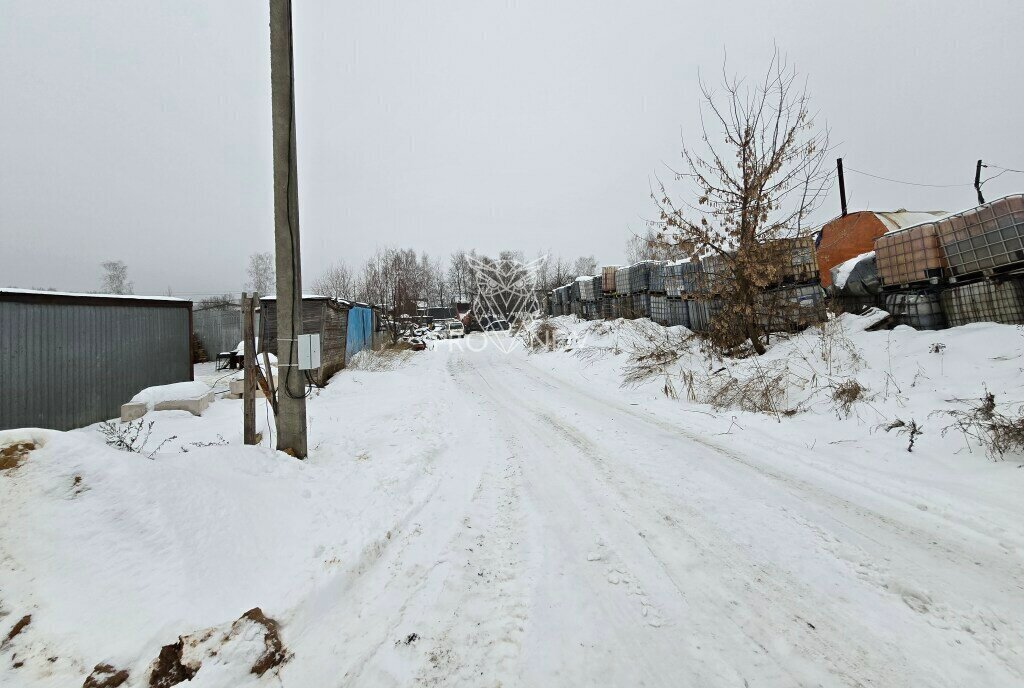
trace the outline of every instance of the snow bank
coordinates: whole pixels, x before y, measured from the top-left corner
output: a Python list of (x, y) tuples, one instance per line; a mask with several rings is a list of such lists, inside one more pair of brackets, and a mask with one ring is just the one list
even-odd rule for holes
[[(241, 401), (220, 401), (199, 418), (170, 411), (150, 411), (154, 426), (141, 455), (108, 448), (96, 426), (68, 432), (27, 428), (0, 432), (0, 446), (27, 442), (36, 446), (0, 471), (0, 641), (24, 615), (32, 621), (0, 651), (0, 685), (79, 687), (98, 664), (129, 671), (128, 686), (146, 686), (150, 665), (164, 646), (185, 635), (203, 643), (208, 630), (225, 639), (189, 685), (236, 687), (258, 680), (248, 670), (262, 643), (232, 635), (244, 613), (258, 607), (271, 619), (284, 620), (321, 586), (342, 585), (360, 572), (406, 524), (410, 511), (437, 488), (430, 457), (447, 446), (429, 435), (437, 425), (434, 413), (401, 411), (391, 426), (367, 433), (353, 431), (408, 394), (404, 371), (379, 372), (351, 371), (314, 396), (309, 409), (311, 458), (301, 462), (273, 449), (272, 413), (257, 400), (257, 422), (265, 447), (241, 445)], [(423, 387), (431, 390), (456, 383), (443, 376)], [(154, 404), (163, 393), (146, 391), (142, 398)], [(175, 388), (175, 394), (201, 388), (190, 384)]]
[(308, 577), (314, 564), (312, 553), (295, 534), (307, 529), (316, 515), (311, 508), (308, 469), (285, 454), (254, 447), (208, 447), (151, 461), (140, 455), (112, 450), (84, 433), (22, 430), (0, 432), (0, 446), (29, 438), (38, 445), (12, 475), (0, 476), (0, 549), (6, 558), (0, 577), (4, 610), (17, 615), (32, 614), (33, 622), (25, 631), (17, 655), (32, 667), (47, 667), (47, 657), (80, 658), (131, 668), (136, 672), (179, 634), (230, 621), (258, 603), (275, 608), (288, 602), (286, 591)]
[[(873, 309), (861, 315), (847, 313), (796, 335), (774, 335), (765, 355), (743, 359), (711, 359), (701, 350), (699, 340), (685, 338), (689, 331), (681, 327), (663, 327), (648, 320), (584, 321), (569, 315), (545, 320), (558, 331), (553, 359), (546, 365), (551, 371), (585, 369), (587, 378), (607, 387), (635, 386), (649, 394), (677, 394), (684, 400), (711, 408), (766, 412), (779, 418), (800, 414), (858, 424), (867, 432), (876, 432), (890, 444), (900, 441), (878, 428), (897, 419), (923, 424), (929, 437), (924, 444), (944, 447), (943, 455), (954, 461), (953, 452), (978, 453), (980, 448), (949, 428), (952, 422), (946, 412), (967, 407), (989, 392), (995, 394), (1000, 411), (1017, 413), (1024, 396), (1024, 378), (1019, 374), (1024, 362), (1024, 329), (992, 323), (979, 323), (937, 331), (919, 331), (902, 325), (892, 330), (868, 331), (889, 316), (885, 311)], [(639, 382), (635, 374), (639, 361), (667, 341), (680, 351), (677, 359), (662, 367), (652, 367), (650, 376)], [(843, 386), (850, 394), (856, 385), (862, 389), (848, 406), (841, 400)]]

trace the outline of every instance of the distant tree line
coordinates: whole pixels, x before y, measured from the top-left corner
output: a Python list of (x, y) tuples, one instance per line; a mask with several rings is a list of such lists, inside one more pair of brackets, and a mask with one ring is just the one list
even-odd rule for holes
[[(397, 314), (414, 314), (419, 306), (447, 306), (455, 302), (470, 302), (476, 293), (476, 281), (472, 265), (473, 261), (518, 261), (535, 265), (535, 289), (546, 291), (562, 285), (581, 275), (594, 274), (598, 264), (592, 255), (570, 259), (539, 252), (529, 259), (523, 251), (505, 250), (492, 257), (470, 250), (458, 250), (445, 257), (437, 257), (409, 248), (382, 248), (355, 267), (342, 260), (337, 260), (310, 282), (304, 291), (342, 299), (379, 305)], [(274, 256), (272, 252), (257, 252), (248, 257), (245, 289), (267, 295), (276, 293), (276, 276)], [(133, 284), (128, 278), (128, 267), (123, 260), (103, 262), (101, 293), (133, 294)], [(196, 310), (237, 306), (240, 296), (234, 292), (207, 296), (196, 301)]]
[[(378, 250), (356, 268), (338, 260), (314, 279), (309, 290), (322, 295), (380, 305), (397, 314), (414, 314), (418, 305), (447, 306), (454, 302), (471, 302), (476, 290), (476, 281), (471, 264), (473, 260), (512, 260), (525, 263), (529, 260), (523, 251), (506, 250), (491, 258), (472, 250), (458, 250), (446, 257), (434, 257), (424, 252), (418, 253), (413, 249), (384, 248)], [(564, 284), (579, 275), (594, 273), (598, 265), (592, 255), (569, 260), (540, 253), (534, 258), (545, 258), (537, 263), (536, 288), (545, 291)]]

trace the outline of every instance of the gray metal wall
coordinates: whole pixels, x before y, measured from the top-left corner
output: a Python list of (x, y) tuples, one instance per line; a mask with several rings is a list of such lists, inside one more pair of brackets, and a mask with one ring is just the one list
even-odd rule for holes
[(88, 305), (0, 300), (0, 428), (37, 427), (65, 430), (116, 417), (120, 406), (145, 387), (192, 380), (189, 319), (192, 310), (188, 302), (172, 306), (124, 305), (127, 300), (110, 299), (112, 305), (96, 305), (96, 299), (88, 299)]
[(218, 353), (233, 350), (242, 339), (241, 328), (241, 311), (236, 309), (209, 309), (193, 311), (193, 330), (202, 344), (210, 360), (214, 362)]

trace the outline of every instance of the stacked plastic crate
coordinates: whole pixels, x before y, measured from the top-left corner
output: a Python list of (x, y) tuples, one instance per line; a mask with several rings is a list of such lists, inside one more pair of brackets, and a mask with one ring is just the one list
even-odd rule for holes
[(995, 200), (964, 212), (944, 217), (934, 223), (948, 267), (951, 278), (955, 281), (1009, 273), (1017, 269), (1024, 269), (1024, 195), (1016, 194)]
[(885, 295), (885, 308), (892, 316), (896, 325), (908, 325), (916, 329), (927, 330), (943, 329), (946, 325), (946, 319), (942, 310), (938, 291), (900, 291)]
[(714, 318), (722, 309), (722, 303), (721, 299), (715, 298), (706, 298), (702, 299), (693, 299), (685, 301), (688, 310), (689, 328), (695, 332), (706, 332), (709, 328), (711, 322)]
[(818, 282), (799, 285), (788, 285), (762, 292), (758, 296), (756, 306), (758, 326), (769, 332), (784, 331), (796, 331), (824, 320), (826, 316), (825, 309), (825, 293)]
[(601, 291), (605, 294), (613, 294), (617, 292), (616, 283), (616, 276), (617, 270), (622, 266), (603, 266), (601, 273)]
[(1012, 279), (1003, 281), (986, 280), (968, 284), (955, 286), (940, 293), (940, 304), (949, 326), (957, 326), (975, 322), (992, 322), (1016, 325), (1024, 324), (1024, 284), (1019, 280)]
[(651, 317), (651, 295), (648, 291), (641, 293), (634, 293), (629, 295), (629, 315), (622, 317), (637, 318)]
[(649, 287), (652, 294), (666, 294), (665, 278), (667, 263), (663, 262), (657, 262), (650, 266), (650, 282)]
[(653, 321), (663, 325), (668, 325), (670, 320), (669, 311), (669, 304), (668, 299), (664, 294), (650, 294), (650, 319)]
[(796, 331), (823, 320), (825, 316), (825, 293), (820, 285), (820, 276), (812, 237), (774, 239), (769, 246), (770, 259), (782, 265), (782, 271), (775, 283), (758, 295), (756, 306), (758, 324), (766, 331)]
[(615, 293), (618, 295), (626, 295), (630, 293), (630, 267), (625, 267), (618, 268), (615, 273)]
[(593, 319), (599, 316), (598, 312), (597, 299), (600, 295), (600, 283), (595, 284), (595, 279), (601, 279), (589, 275), (578, 277), (575, 282), (579, 290), (583, 317), (586, 319)]
[(629, 267), (628, 280), (628, 293), (635, 294), (647, 293), (651, 291), (651, 280), (652, 270), (659, 264), (655, 261), (641, 261)]
[(594, 319), (602, 319), (605, 317), (603, 307), (604, 302), (603, 283), (602, 275), (590, 276), (590, 281), (591, 285), (590, 290), (594, 295), (593, 307), (592, 309), (594, 315), (590, 316)]
[(890, 312), (896, 324), (904, 324), (919, 329), (935, 330), (945, 327), (946, 323), (939, 296), (940, 285), (948, 278), (948, 264), (939, 239), (936, 222), (927, 222), (883, 235), (875, 241), (876, 264), (884, 295), (884, 308)]
[(1024, 272), (1024, 195), (1016, 194), (995, 200), (964, 212), (944, 217), (936, 222), (936, 228), (948, 266), (951, 288), (940, 294), (940, 302), (948, 322), (951, 326), (984, 321), (1021, 325), (1024, 308), (1024, 287), (1016, 276)]
[(689, 328), (690, 326), (689, 314), (687, 306), (687, 302), (681, 299), (674, 299), (666, 297), (668, 308), (668, 326), (680, 325)]

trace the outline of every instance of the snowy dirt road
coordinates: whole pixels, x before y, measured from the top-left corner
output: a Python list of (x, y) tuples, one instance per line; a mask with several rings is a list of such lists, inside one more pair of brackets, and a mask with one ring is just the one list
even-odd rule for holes
[(1019, 542), (1011, 542), (997, 524), (950, 511), (938, 516), (912, 495), (849, 480), (808, 460), (801, 446), (762, 437), (714, 437), (694, 417), (625, 402), (579, 374), (542, 369), (525, 353), (444, 341), (416, 361), (417, 386), (433, 390), (442, 401), (435, 419), (451, 437), (431, 460), (432, 486), (403, 525), (360, 570), (311, 596), (289, 623), (294, 659), (281, 670), (284, 685), (326, 685), (325, 676), (337, 677), (336, 685), (864, 686), (1019, 685), (1024, 681), (1021, 640), (1023, 570)]
[[(5, 461), (0, 472), (0, 686), (77, 686), (100, 667), (126, 672), (125, 688), (151, 686), (156, 658), (177, 646), (195, 687), (628, 686), (766, 687), (819, 686), (1024, 686), (1024, 472), (1018, 463), (964, 453), (929, 420), (913, 454), (903, 438), (872, 429), (890, 410), (922, 419), (944, 399), (972, 393), (975, 378), (988, 379), (1001, 396), (1019, 397), (1022, 359), (1016, 329), (951, 329), (944, 358), (928, 354), (934, 333), (851, 333), (867, 361), (858, 374), (876, 391), (890, 378), (901, 393), (873, 396), (861, 419), (810, 409), (780, 422), (768, 414), (715, 412), (710, 406), (668, 398), (656, 382), (623, 389), (620, 340), (640, 326), (626, 322), (599, 326), (599, 344), (532, 354), (503, 334), (433, 342), (428, 352), (364, 356), (309, 399), (310, 457), (302, 462), (270, 449), (269, 409), (258, 407), (265, 447), (241, 447), (241, 401), (219, 400), (200, 418), (178, 411), (152, 412), (153, 435), (142, 454), (108, 448), (96, 427), (69, 432), (11, 431), (0, 442), (31, 441), (36, 449)], [(266, 647), (260, 628), (237, 620), (255, 606), (277, 621), (288, 660), (259, 676), (249, 671)], [(897, 345), (918, 365), (891, 373), (882, 368)], [(981, 339), (991, 343), (983, 366), (962, 367), (956, 356), (975, 361)]]

